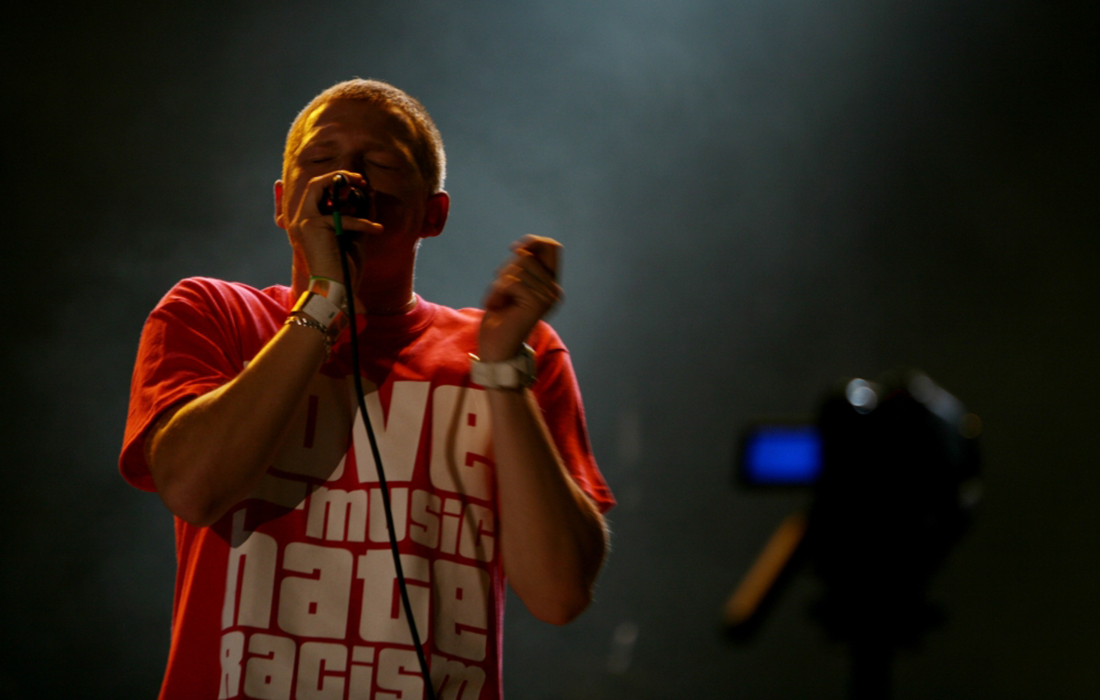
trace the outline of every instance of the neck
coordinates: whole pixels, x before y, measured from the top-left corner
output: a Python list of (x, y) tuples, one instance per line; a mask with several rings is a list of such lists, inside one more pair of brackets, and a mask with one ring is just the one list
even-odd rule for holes
[[(396, 271), (379, 269), (368, 265), (361, 276), (355, 296), (355, 304), (356, 312), (371, 315), (393, 315), (406, 313), (416, 307), (417, 301), (413, 288), (413, 271), (415, 260), (415, 253), (413, 263)], [(308, 266), (295, 255), (292, 272), (291, 298), (295, 301), (309, 288)]]
[(365, 310), (366, 314), (375, 316), (404, 314), (414, 309), (417, 304), (417, 299), (409, 285), (408, 296), (394, 297), (390, 302), (382, 303), (377, 296), (369, 297), (374, 303), (365, 303), (360, 293), (356, 295), (356, 310), (361, 313)]

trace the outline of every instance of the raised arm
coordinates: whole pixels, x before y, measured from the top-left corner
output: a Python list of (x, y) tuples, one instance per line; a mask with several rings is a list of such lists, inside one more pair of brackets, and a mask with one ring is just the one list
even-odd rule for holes
[[(535, 617), (558, 625), (571, 621), (587, 607), (607, 546), (607, 529), (597, 507), (573, 480), (553, 442), (533, 394), (527, 389), (489, 389), (500, 513), (500, 534), (504, 569), (511, 586)], [(514, 245), (514, 257), (499, 273), (486, 298), (486, 311), (479, 337), (479, 354), (482, 361), (493, 362), (514, 358), (535, 325), (559, 299), (562, 292), (555, 279), (560, 244), (550, 239), (529, 236)]]
[(146, 459), (158, 493), (170, 510), (185, 521), (201, 526), (211, 525), (257, 485), (282, 442), (283, 435), (325, 357), (325, 347), (323, 335), (313, 328), (293, 325), (283, 327), (241, 374), (228, 383), (165, 414), (150, 431), (145, 440)]
[[(255, 488), (267, 469), (326, 354), (326, 333), (318, 326), (286, 325), (272, 338), (242, 372), (226, 384), (165, 413), (145, 437), (145, 457), (158, 494), (173, 513), (194, 525), (211, 525)], [(276, 185), (276, 222), (287, 230), (295, 251), (295, 293), (305, 291), (310, 273), (339, 280), (342, 276), (331, 216), (323, 216), (316, 210), (322, 189), (332, 181), (332, 173), (313, 178), (293, 203), (293, 212), (288, 215), (283, 208), (281, 182)], [(383, 226), (366, 220), (344, 217), (345, 228), (368, 236), (383, 233)], [(365, 186), (362, 176), (346, 171), (345, 175), (353, 185)], [(316, 322), (324, 322), (307, 309), (296, 314)], [(342, 295), (343, 285), (323, 285)]]

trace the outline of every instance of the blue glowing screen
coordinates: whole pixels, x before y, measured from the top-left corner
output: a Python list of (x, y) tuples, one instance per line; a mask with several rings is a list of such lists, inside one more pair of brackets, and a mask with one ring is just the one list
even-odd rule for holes
[(757, 427), (746, 437), (742, 459), (742, 477), (752, 484), (798, 485), (814, 483), (820, 474), (822, 463), (821, 439), (816, 427), (804, 425), (766, 425)]

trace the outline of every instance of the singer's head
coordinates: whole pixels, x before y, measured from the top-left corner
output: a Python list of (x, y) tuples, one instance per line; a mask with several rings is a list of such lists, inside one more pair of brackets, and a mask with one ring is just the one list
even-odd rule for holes
[(275, 223), (286, 230), (294, 252), (292, 289), (301, 292), (312, 274), (336, 279), (340, 274), (332, 258), (332, 248), (323, 242), (324, 217), (317, 206), (336, 175), (346, 177), (346, 183), (362, 192), (371, 204), (369, 217), (351, 217), (341, 223), (350, 256), (361, 298), (370, 300), (381, 313), (387, 297), (399, 297), (400, 307), (410, 299), (417, 251), (422, 239), (440, 235), (448, 217), (449, 197), (443, 189), (445, 158), (439, 131), (420, 102), (393, 86), (377, 81), (355, 79), (340, 83), (320, 93), (298, 114), (288, 134), (283, 160), (283, 177), (275, 183)]
[(328, 103), (339, 100), (363, 101), (374, 104), (399, 116), (407, 124), (411, 137), (412, 154), (429, 193), (435, 193), (443, 190), (446, 173), (446, 159), (442, 139), (438, 130), (428, 112), (418, 100), (399, 89), (385, 82), (357, 78), (336, 84), (317, 95), (296, 117), (288, 133), (284, 154), (282, 178), (286, 179), (289, 164), (301, 146), (304, 133), (311, 118)]

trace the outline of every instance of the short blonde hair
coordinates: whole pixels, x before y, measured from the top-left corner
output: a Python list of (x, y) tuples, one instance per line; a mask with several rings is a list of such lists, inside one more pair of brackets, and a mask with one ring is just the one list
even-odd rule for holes
[(446, 159), (441, 135), (427, 111), (420, 102), (403, 91), (385, 82), (356, 78), (336, 84), (317, 95), (296, 117), (288, 133), (284, 154), (283, 175), (285, 179), (291, 158), (301, 145), (307, 117), (316, 109), (326, 103), (336, 100), (363, 100), (392, 109), (405, 116), (412, 125), (415, 141), (413, 145), (413, 155), (421, 175), (432, 194), (443, 190), (446, 173)]

